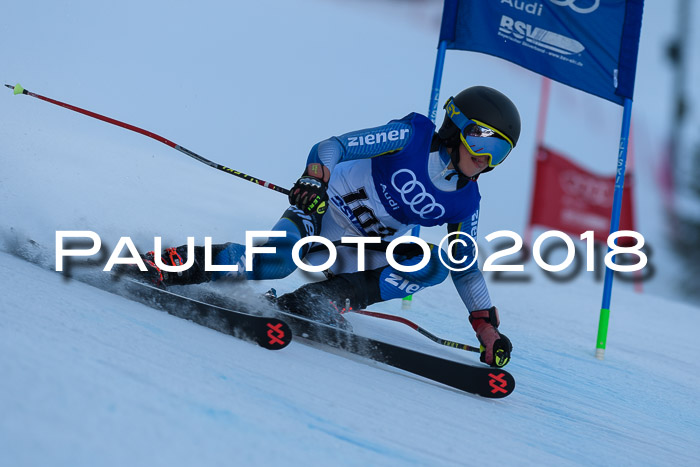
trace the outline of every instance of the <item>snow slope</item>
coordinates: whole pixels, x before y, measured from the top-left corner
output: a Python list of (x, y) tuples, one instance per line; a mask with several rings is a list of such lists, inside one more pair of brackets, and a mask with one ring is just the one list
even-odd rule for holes
[[(498, 460), (508, 464), (696, 464), (699, 458), (700, 411), (696, 399), (698, 379), (698, 309), (656, 296), (673, 297), (677, 266), (664, 245), (664, 216), (654, 176), (663, 142), (667, 76), (658, 56), (673, 19), (662, 1), (646, 5), (636, 97), (639, 229), (655, 247), (655, 276), (638, 295), (629, 284), (616, 281), (606, 361), (592, 359), (602, 286), (588, 273), (569, 283), (555, 283), (527, 264), (528, 283), (501, 283), (488, 276), (490, 291), (502, 314), (502, 329), (516, 345), (510, 370), (518, 382), (514, 395), (495, 402), (465, 395), (399, 372), (295, 343), (281, 352), (270, 352), (78, 283), (67, 283), (52, 271), (52, 252), (37, 258), (43, 269), (9, 254), (28, 238), (52, 246), (56, 230), (94, 230), (112, 247), (120, 236), (131, 236), (144, 251), (152, 248), (153, 236), (162, 235), (164, 244), (183, 244), (186, 236), (213, 236), (215, 242), (242, 240), (245, 230), (269, 229), (286, 205), (283, 196), (213, 170), (152, 140), (7, 90), (0, 102), (0, 270), (0, 465), (109, 465), (274, 464), (478, 464)], [(440, 9), (438, 3), (270, 1), (202, 4), (196, 8), (187, 2), (25, 2), (20, 13), (0, 17), (0, 56), (0, 80), (147, 128), (220, 163), (286, 187), (294, 181), (312, 144), (330, 135), (377, 124), (427, 107)], [(522, 233), (528, 212), (539, 77), (491, 57), (465, 54), (447, 57), (442, 99), (470, 84), (489, 84), (513, 96), (523, 115), (524, 128), (517, 156), (479, 182), (483, 198), (480, 236), (503, 228)], [(555, 88), (547, 140), (600, 173), (612, 172), (619, 133), (619, 108)], [(376, 310), (402, 314), (447, 339), (475, 341), (456, 291), (447, 283), (416, 295), (412, 310), (402, 312), (396, 303), (379, 304)], [(353, 316), (355, 329), (422, 350), (474, 361), (473, 355), (439, 347), (402, 325)], [(309, 278), (298, 273), (274, 286), (283, 293)], [(438, 240), (444, 232), (427, 228), (424, 238)], [(271, 284), (251, 284), (258, 292)]]
[[(671, 305), (661, 300), (624, 293), (625, 305), (618, 307), (610, 329), (615, 344), (604, 363), (592, 358), (590, 329), (596, 327), (588, 299), (595, 289), (568, 291), (559, 296), (544, 296), (534, 287), (515, 297), (498, 289), (505, 310), (521, 309), (521, 313), (507, 313), (508, 332), (517, 349), (509, 369), (517, 378), (516, 392), (504, 400), (492, 401), (464, 394), (397, 371), (315, 349), (295, 342), (280, 352), (269, 351), (74, 281), (67, 284), (61, 276), (4, 253), (0, 256), (0, 279), (5, 287), (0, 306), (0, 385), (2, 412), (0, 446), (5, 465), (270, 465), (288, 461), (291, 465), (411, 465), (476, 465), (497, 460), (502, 464), (597, 465), (691, 465), (698, 460), (699, 411), (697, 401), (698, 372), (697, 309), (674, 305), (674, 320), (688, 324), (682, 328), (658, 316)], [(454, 349), (442, 349), (399, 323), (379, 323), (373, 331), (415, 348), (450, 353), (452, 358), (475, 359)], [(451, 329), (451, 321), (430, 323), (433, 330), (455, 339), (469, 334)], [(420, 297), (427, 302), (440, 303), (440, 292), (432, 289)], [(369, 318), (353, 316), (356, 329), (369, 328)], [(569, 302), (570, 306), (554, 311), (551, 303)], [(376, 309), (392, 311), (387, 304)]]

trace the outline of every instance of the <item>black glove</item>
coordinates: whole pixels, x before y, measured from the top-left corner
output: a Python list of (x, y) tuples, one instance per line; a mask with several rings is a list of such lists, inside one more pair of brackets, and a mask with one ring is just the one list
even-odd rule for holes
[(327, 193), (328, 185), (328, 181), (330, 177), (330, 172), (328, 168), (319, 163), (313, 163), (308, 165), (307, 169), (303, 175), (296, 181), (289, 194), (289, 202), (306, 213), (311, 212), (320, 207), (322, 203), (328, 199)]
[(499, 368), (505, 366), (510, 360), (510, 356), (512, 349), (512, 345), (509, 339), (497, 329), (500, 323), (497, 308), (494, 306), (489, 309), (473, 311), (469, 316), (469, 320), (481, 344), (481, 351), (480, 360), (488, 365)]

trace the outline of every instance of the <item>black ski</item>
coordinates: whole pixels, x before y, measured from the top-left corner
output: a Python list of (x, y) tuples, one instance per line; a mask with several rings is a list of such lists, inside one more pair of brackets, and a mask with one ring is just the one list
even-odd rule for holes
[[(515, 380), (509, 372), (481, 365), (477, 366), (438, 357), (370, 338), (357, 335), (349, 331), (315, 321), (295, 314), (279, 311), (270, 306), (265, 312), (274, 313), (288, 323), (296, 337), (337, 348), (432, 380), (462, 391), (490, 398), (502, 398), (511, 394), (515, 386)], [(213, 302), (225, 309), (234, 309), (251, 312), (251, 305), (243, 304), (229, 298), (214, 295), (206, 298), (206, 302)]]
[[(502, 398), (511, 394), (515, 386), (514, 378), (505, 370), (467, 364), (423, 353), (374, 339), (357, 335), (349, 331), (325, 324), (295, 314), (279, 311), (271, 305), (258, 310), (255, 305), (246, 304), (217, 296), (207, 296), (206, 301), (190, 298), (137, 281), (125, 279), (122, 287), (107, 287), (103, 284), (95, 286), (173, 315), (242, 339), (253, 341), (267, 349), (280, 349), (286, 347), (292, 339), (292, 335), (354, 354), (406, 371), (465, 392), (489, 398)], [(262, 316), (257, 312), (263, 312), (270, 316)]]
[[(254, 342), (267, 349), (276, 350), (286, 347), (292, 341), (292, 332), (288, 324), (277, 317), (246, 313), (224, 308), (170, 292), (125, 276), (112, 275), (97, 271), (93, 274), (82, 273), (76, 276), (71, 275), (68, 270), (62, 274), (68, 280), (75, 280), (97, 288), (144, 304), (150, 307), (164, 311), (172, 315), (241, 339)], [(15, 238), (15, 244), (10, 253), (41, 268), (42, 246), (31, 239), (24, 243)], [(88, 260), (84, 264), (90, 267), (98, 265)]]
[(276, 350), (286, 347), (292, 341), (292, 331), (285, 321), (277, 317), (268, 317), (232, 310), (190, 298), (140, 282), (128, 279), (123, 279), (124, 287), (112, 287), (103, 289), (155, 308), (164, 311), (174, 316), (192, 321), (200, 325), (246, 340), (254, 342), (267, 349)]
[(119, 281), (120, 286), (109, 280), (110, 286), (102, 280), (94, 281), (81, 276), (78, 280), (187, 320), (236, 337), (255, 342), (264, 348), (273, 349), (282, 349), (290, 343), (293, 335), (297, 337), (335, 348), (397, 368), (465, 392), (489, 398), (502, 398), (512, 394), (516, 381), (506, 370), (472, 365), (427, 354), (374, 339), (357, 335), (349, 331), (315, 321), (305, 317), (277, 310), (272, 305), (264, 306), (247, 304), (216, 295), (207, 295), (204, 302), (128, 278)]
[[(187, 297), (130, 279), (115, 282), (102, 275), (82, 275), (78, 280), (101, 289), (167, 312), (173, 315), (230, 335), (255, 342), (267, 349), (280, 349), (286, 347), (291, 341), (293, 333), (300, 337), (368, 358), (432, 380), (462, 391), (490, 398), (502, 398), (512, 393), (515, 386), (514, 378), (505, 370), (467, 364), (423, 353), (366, 337), (293, 314), (278, 311), (271, 306), (266, 310), (254, 310), (251, 306), (214, 296), (208, 297), (206, 302)], [(26, 251), (18, 250), (13, 254), (34, 263)], [(255, 311), (266, 311), (270, 316), (259, 315)], [(36, 242), (30, 241), (31, 246), (37, 248)], [(215, 300), (217, 304), (207, 303)]]
[(512, 393), (515, 386), (515, 381), (512, 375), (505, 370), (467, 364), (423, 353), (370, 338), (357, 335), (350, 332), (287, 313), (280, 313), (281, 317), (289, 323), (295, 335), (316, 342), (327, 345), (383, 363), (446, 385), (459, 390), (489, 398), (503, 398)]

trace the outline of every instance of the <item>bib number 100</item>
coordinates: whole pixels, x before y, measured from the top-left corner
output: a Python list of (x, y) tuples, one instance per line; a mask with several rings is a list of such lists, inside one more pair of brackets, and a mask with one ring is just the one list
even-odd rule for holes
[[(646, 254), (642, 251), (645, 241), (643, 235), (635, 231), (622, 230), (608, 236), (607, 243), (609, 250), (604, 258), (604, 263), (611, 270), (621, 272), (628, 272), (639, 271), (647, 265), (648, 259)], [(576, 250), (574, 243), (568, 235), (560, 231), (550, 230), (537, 237), (532, 248), (532, 253), (535, 263), (545, 271), (554, 272), (562, 271), (572, 264)], [(523, 240), (516, 232), (504, 230), (493, 232), (484, 238), (489, 242), (499, 238), (511, 238), (515, 243), (510, 247), (496, 252), (487, 257), (483, 265), (483, 271), (520, 272), (524, 270), (524, 266), (520, 264), (494, 264), (496, 260), (518, 253), (523, 248)], [(542, 258), (541, 249), (544, 242), (551, 238), (558, 238), (566, 244), (566, 257), (561, 263), (553, 265), (548, 263)], [(595, 271), (594, 236), (594, 231), (587, 231), (580, 235), (580, 239), (586, 241), (586, 271)], [(614, 260), (615, 255), (628, 254), (636, 256), (638, 260), (635, 264), (617, 265)], [(622, 237), (632, 237), (635, 241), (634, 245), (617, 245), (615, 241)]]

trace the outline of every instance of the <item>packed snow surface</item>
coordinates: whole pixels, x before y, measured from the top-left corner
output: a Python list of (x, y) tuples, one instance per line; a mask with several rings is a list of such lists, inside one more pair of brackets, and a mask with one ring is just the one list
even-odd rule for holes
[[(519, 282), (505, 282), (487, 274), (491, 296), (501, 313), (501, 329), (514, 343), (513, 359), (507, 368), (517, 380), (516, 392), (503, 400), (489, 400), (463, 393), (386, 366), (296, 341), (282, 351), (269, 351), (54, 273), (53, 250), (56, 230), (92, 230), (110, 247), (127, 235), (144, 251), (152, 249), (154, 235), (170, 246), (212, 235), (214, 242), (243, 241), (245, 230), (269, 230), (286, 206), (284, 196), (211, 169), (158, 142), (26, 96), (0, 95), (0, 465), (411, 465), (544, 464), (555, 465), (696, 465), (700, 460), (700, 410), (698, 406), (700, 310), (674, 298), (678, 266), (664, 244), (665, 218), (656, 180), (668, 106), (670, 76), (662, 70), (661, 48), (671, 31), (672, 17), (661, 2), (647, 2), (635, 98), (638, 229), (655, 249), (650, 261), (656, 273), (640, 294), (632, 284), (616, 280), (605, 360), (593, 358), (602, 290), (593, 273), (581, 273), (571, 282), (554, 282), (528, 260)], [(221, 164), (288, 188), (301, 172), (310, 146), (329, 136), (378, 124), (427, 108), (440, 12), (440, 2), (390, 2), (304, 0), (214, 3), (168, 2), (25, 2), (17, 12), (0, 16), (0, 77), (6, 82), (146, 128)], [(540, 77), (510, 64), (479, 54), (449, 53), (441, 100), (474, 83), (493, 86), (512, 96), (523, 116), (523, 137), (508, 163), (479, 179), (482, 200), (480, 237), (499, 229), (524, 233), (529, 206)], [(608, 175), (614, 170), (621, 111), (618, 106), (554, 86), (546, 140), (592, 170)], [(477, 344), (465, 310), (450, 281), (417, 294), (409, 311), (392, 301), (371, 309), (404, 316), (443, 338)], [(404, 325), (355, 315), (349, 318), (358, 333), (456, 360), (479, 364), (476, 355), (436, 345)], [(282, 281), (247, 285), (253, 293), (273, 286), (284, 293), (313, 278), (297, 273)], [(443, 237), (443, 229), (425, 229), (421, 235), (432, 241)], [(482, 239), (485, 256), (494, 250)]]

